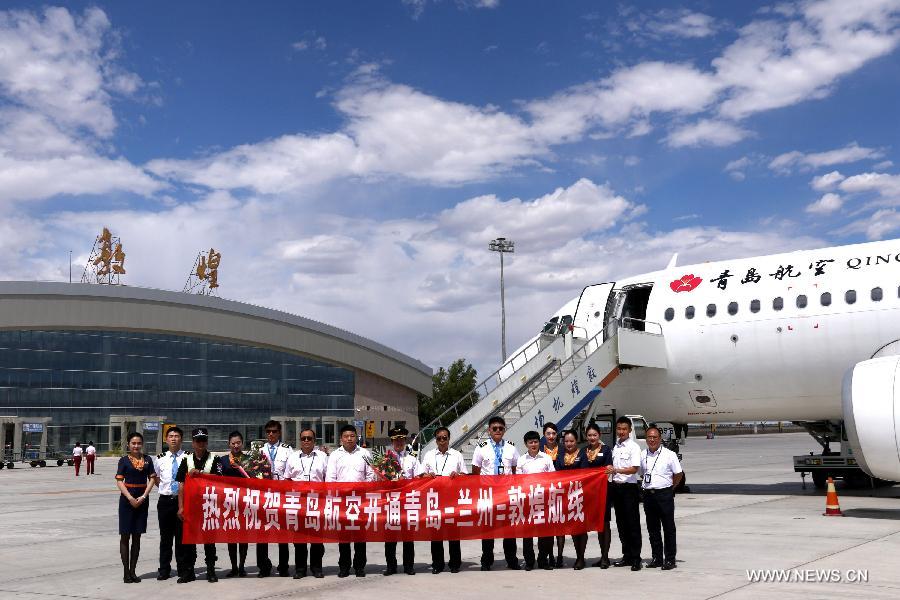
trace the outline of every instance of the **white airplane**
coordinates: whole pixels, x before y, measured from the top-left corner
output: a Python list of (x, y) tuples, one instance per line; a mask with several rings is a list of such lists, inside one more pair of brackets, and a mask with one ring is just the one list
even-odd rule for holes
[(663, 334), (667, 368), (623, 370), (614, 383), (595, 398), (586, 415), (617, 411), (669, 422), (802, 421), (811, 432), (828, 430), (839, 439), (841, 423), (860, 466), (873, 477), (900, 482), (900, 253), (900, 240), (892, 240), (676, 267), (675, 258), (662, 270), (610, 283), (592, 285), (554, 314), (544, 328), (569, 327), (577, 338), (609, 337), (616, 326)]

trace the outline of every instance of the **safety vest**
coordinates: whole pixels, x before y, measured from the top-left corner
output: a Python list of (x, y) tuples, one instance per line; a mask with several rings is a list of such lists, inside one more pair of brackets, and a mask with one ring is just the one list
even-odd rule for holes
[[(206, 458), (207, 458), (206, 462), (203, 467), (200, 471), (207, 474), (211, 473), (215, 459), (215, 458), (210, 452)], [(195, 469), (194, 454), (190, 454), (185, 457), (185, 459), (187, 462), (187, 471), (189, 472)]]

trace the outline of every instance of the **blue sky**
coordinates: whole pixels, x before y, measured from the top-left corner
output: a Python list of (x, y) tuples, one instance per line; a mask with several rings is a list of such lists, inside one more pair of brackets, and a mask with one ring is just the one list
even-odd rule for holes
[(487, 241), (501, 234), (518, 242), (508, 270), (509, 347), (525, 341), (555, 309), (588, 284), (661, 268), (676, 251), (684, 262), (740, 257), (799, 248), (898, 237), (900, 107), (900, 0), (820, 1), (789, 3), (617, 3), (490, 0), (394, 0), (382, 2), (156, 3), (6, 3), (0, 19), (0, 278), (65, 280), (69, 249), (83, 266), (99, 228), (110, 226), (126, 243), (129, 284), (180, 290), (198, 250), (214, 246), (222, 252), (221, 295), (310, 316), (376, 339), (436, 366), (466, 356), (485, 374), (499, 363), (497, 257), (486, 250)]

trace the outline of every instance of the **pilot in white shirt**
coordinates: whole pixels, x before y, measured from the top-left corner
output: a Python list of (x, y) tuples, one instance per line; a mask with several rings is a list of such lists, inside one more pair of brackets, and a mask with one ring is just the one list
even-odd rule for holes
[[(394, 427), (389, 430), (389, 436), (391, 440), (393, 450), (398, 456), (400, 463), (400, 479), (413, 479), (422, 474), (422, 467), (420, 462), (407, 451), (408, 430), (404, 427)], [(386, 568), (383, 573), (384, 576), (389, 576), (397, 573), (397, 559), (396, 554), (397, 542), (385, 542), (385, 548)], [(405, 574), (414, 575), (414, 542), (405, 540), (402, 544), (403, 567)]]
[[(643, 501), (648, 533), (653, 555), (648, 567), (660, 567), (664, 570), (676, 569), (676, 529), (674, 515), (674, 491), (683, 476), (679, 459), (675, 453), (661, 445), (661, 434), (659, 428), (654, 426), (647, 429), (646, 437), (648, 448), (641, 453), (642, 486), (644, 491)], [(660, 533), (661, 525), (664, 537)]]
[[(501, 417), (495, 416), (490, 418), (488, 425), (490, 439), (480, 443), (474, 452), (472, 459), (472, 474), (477, 475), (508, 475), (515, 474), (519, 455), (514, 443), (503, 438), (506, 430), (505, 420)], [(503, 542), (504, 555), (508, 568), (515, 570), (521, 569), (517, 557), (516, 538), (505, 538)], [(491, 570), (494, 560), (494, 539), (483, 539), (482, 544), (481, 569), (485, 571)]]
[(183, 433), (179, 427), (171, 427), (166, 433), (166, 440), (169, 450), (157, 456), (152, 460), (159, 487), (157, 507), (160, 535), (160, 552), (158, 576), (160, 580), (168, 579), (171, 574), (171, 561), (173, 554), (173, 542), (177, 573), (179, 577), (185, 574), (187, 559), (187, 552), (182, 543), (182, 522), (178, 517), (178, 483), (174, 480), (186, 452), (182, 448)]
[(616, 430), (617, 440), (612, 450), (613, 465), (606, 466), (607, 471), (612, 477), (609, 487), (609, 492), (616, 516), (616, 522), (624, 557), (613, 565), (620, 567), (631, 567), (631, 571), (639, 571), (642, 566), (640, 557), (642, 538), (640, 524), (638, 477), (641, 461), (641, 449), (631, 437), (632, 423), (628, 417), (623, 416), (616, 420)]
[[(287, 444), (281, 442), (282, 429), (281, 422), (271, 420), (266, 423), (264, 428), (267, 441), (261, 448), (261, 453), (268, 458), (271, 466), (271, 478), (277, 480), (284, 479), (284, 473), (288, 460), (293, 453), (293, 449)], [(259, 569), (258, 577), (266, 577), (270, 575), (272, 570), (272, 564), (268, 556), (268, 545), (259, 543), (256, 547), (257, 564)], [(287, 576), (289, 572), (289, 546), (285, 543), (279, 543), (279, 559), (277, 570), (280, 576)]]

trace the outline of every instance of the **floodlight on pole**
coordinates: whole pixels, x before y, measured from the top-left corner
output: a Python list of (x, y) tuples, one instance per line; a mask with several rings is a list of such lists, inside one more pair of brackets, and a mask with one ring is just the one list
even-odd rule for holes
[(507, 358), (506, 335), (505, 312), (504, 266), (503, 253), (514, 253), (515, 249), (515, 243), (511, 240), (502, 237), (498, 237), (489, 243), (489, 250), (500, 253), (500, 283), (501, 305), (501, 338), (502, 358), (504, 363)]

